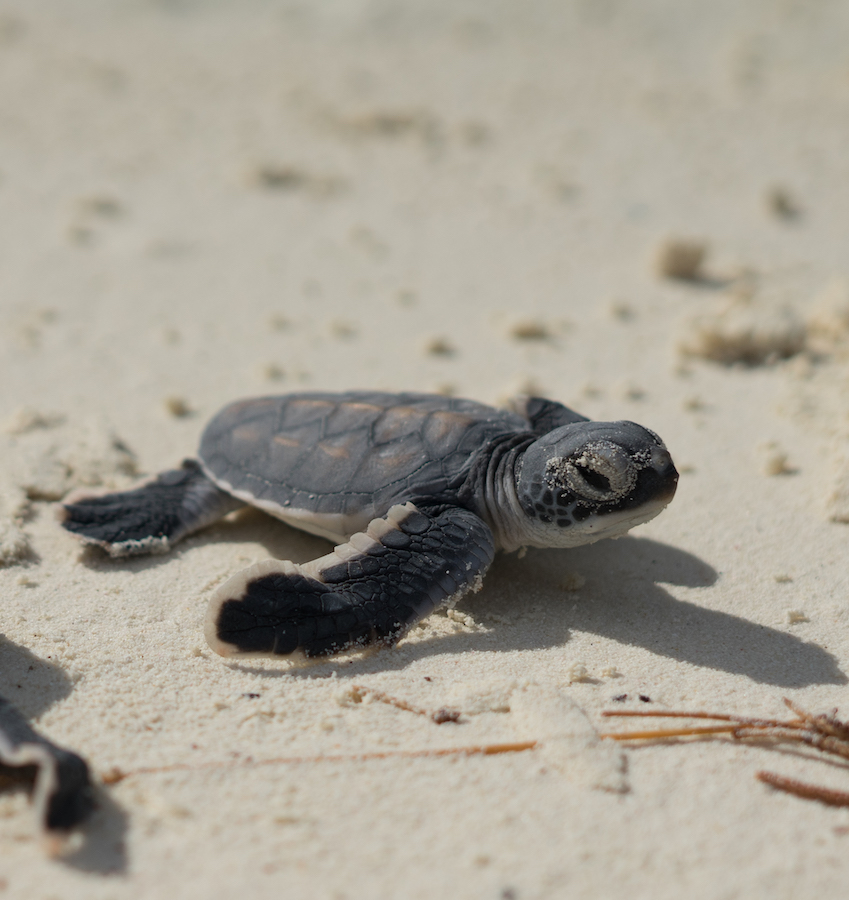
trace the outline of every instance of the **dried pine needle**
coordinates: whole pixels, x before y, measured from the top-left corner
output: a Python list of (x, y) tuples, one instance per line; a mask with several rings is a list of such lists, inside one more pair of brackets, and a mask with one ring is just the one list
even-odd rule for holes
[[(829, 714), (816, 715), (797, 706), (785, 697), (784, 702), (796, 718), (788, 720), (755, 718), (701, 711), (639, 710), (613, 710), (601, 712), (603, 717), (637, 717), (707, 719), (727, 723), (713, 726), (694, 726), (601, 734), (602, 738), (620, 741), (633, 740), (663, 740), (672, 738), (701, 737), (726, 734), (737, 740), (801, 743), (823, 753), (849, 759), (849, 724), (837, 718), (835, 709)], [(816, 800), (831, 806), (849, 806), (849, 793), (810, 784), (765, 771), (759, 771), (755, 777), (774, 788), (802, 798)]]
[(101, 779), (104, 784), (110, 785), (118, 783), (129, 777), (138, 775), (168, 773), (178, 771), (197, 771), (215, 769), (229, 769), (273, 765), (288, 765), (351, 761), (355, 762), (396, 758), (415, 758), (459, 756), (496, 755), (500, 754), (522, 752), (536, 748), (538, 741), (530, 741), (498, 743), (445, 748), (403, 751), (403, 750), (308, 756), (278, 757), (258, 760), (248, 757), (239, 761), (227, 761), (192, 764), (175, 763), (170, 765), (143, 767), (127, 771), (114, 767), (105, 772)]
[(849, 793), (830, 789), (810, 784), (765, 771), (757, 771), (756, 778), (760, 781), (769, 785), (774, 788), (804, 799), (817, 800), (828, 805), (839, 807), (849, 807)]

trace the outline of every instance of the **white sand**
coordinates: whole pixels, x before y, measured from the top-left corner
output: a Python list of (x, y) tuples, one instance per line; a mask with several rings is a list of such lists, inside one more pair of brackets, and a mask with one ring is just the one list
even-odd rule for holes
[[(754, 780), (759, 768), (849, 790), (849, 773), (819, 759), (720, 742), (624, 749), (595, 739), (601, 709), (648, 705), (783, 715), (782, 695), (818, 712), (849, 704), (849, 526), (829, 519), (849, 503), (849, 317), (811, 312), (827, 287), (849, 275), (849, 6), (814, 2), (375, 2), (3, 0), (0, 19), (0, 488), (0, 596), (3, 606), (0, 687), (45, 733), (85, 755), (100, 778), (116, 768), (128, 776), (106, 788), (82, 849), (63, 862), (44, 858), (24, 792), (0, 794), (0, 895), (31, 900), (170, 898), (787, 898), (841, 896), (849, 873), (849, 812), (779, 794)], [(502, 558), (453, 616), (435, 615), (395, 649), (296, 669), (286, 662), (226, 663), (204, 646), (204, 604), (215, 585), (238, 569), (267, 556), (306, 560), (328, 546), (251, 511), (188, 539), (172, 556), (121, 562), (86, 553), (55, 524), (52, 497), (79, 483), (129, 484), (133, 457), (139, 473), (152, 473), (192, 454), (204, 423), (226, 400), (259, 393), (355, 387), (453, 391), (492, 403), (532, 387), (600, 419), (633, 418), (663, 434), (683, 475), (676, 500), (658, 519), (618, 542)], [(762, 346), (789, 317), (803, 332), (803, 350), (784, 362), (781, 339), (751, 368), (704, 360), (705, 346)], [(663, 279), (652, 264), (667, 237), (708, 242), (699, 282)], [(355, 683), (429, 709), (454, 706), (463, 719), (443, 725), (379, 702), (352, 702)], [(538, 739), (538, 749), (491, 756), (414, 757), (391, 754)]]

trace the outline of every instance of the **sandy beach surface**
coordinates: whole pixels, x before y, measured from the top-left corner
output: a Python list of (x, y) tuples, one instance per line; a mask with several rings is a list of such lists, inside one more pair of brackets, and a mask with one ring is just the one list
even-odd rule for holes
[[(606, 709), (689, 709), (786, 718), (785, 697), (817, 714), (849, 705), (849, 5), (825, 0), (496, 2), (489, 0), (275, 2), (255, 0), (1, 0), (0, 30), (0, 689), (44, 734), (86, 756), (98, 781), (98, 810), (63, 858), (46, 857), (25, 789), (9, 785), (0, 795), (0, 897), (36, 900), (269, 897), (302, 898), (771, 898), (841, 897), (849, 874), (849, 811), (778, 792), (754, 778), (760, 769), (849, 792), (847, 766), (814, 751), (720, 739), (627, 746), (597, 736), (632, 724), (600, 717)], [(499, 405), (518, 392), (545, 394), (597, 419), (634, 419), (663, 435), (682, 475), (677, 496), (665, 513), (625, 538), (577, 549), (499, 556), (479, 593), (426, 620), (395, 648), (299, 666), (284, 660), (226, 661), (207, 648), (203, 614), (212, 589), (237, 570), (267, 557), (307, 561), (330, 545), (247, 509), (188, 539), (167, 556), (118, 561), (83, 548), (56, 523), (56, 501), (77, 486), (123, 487), (194, 454), (204, 424), (225, 402), (248, 395), (353, 388), (449, 392)], [(427, 712), (452, 708), (461, 718), (444, 724), (382, 701), (377, 691)], [(434, 752), (525, 742), (535, 747), (490, 755)]]

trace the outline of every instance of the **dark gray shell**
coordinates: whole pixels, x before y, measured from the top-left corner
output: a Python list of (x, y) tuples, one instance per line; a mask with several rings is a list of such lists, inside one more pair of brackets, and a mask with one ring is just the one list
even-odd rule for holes
[(203, 434), (199, 455), (205, 470), (222, 489), (284, 517), (300, 512), (365, 520), (384, 513), (393, 504), (417, 496), (441, 493), (470, 465), (472, 457), (494, 437), (529, 430), (529, 423), (521, 416), (468, 400), (413, 393), (350, 392), (342, 394), (321, 393), (293, 394), (240, 401), (225, 407), (210, 423)]

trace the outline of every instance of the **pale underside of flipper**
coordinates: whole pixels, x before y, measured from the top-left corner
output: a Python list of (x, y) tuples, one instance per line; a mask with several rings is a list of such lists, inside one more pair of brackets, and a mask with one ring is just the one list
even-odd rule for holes
[(325, 557), (300, 565), (287, 561), (265, 560), (237, 574), (217, 589), (210, 601), (205, 633), (212, 648), (224, 656), (286, 656), (300, 653), (308, 657), (323, 656), (371, 644), (393, 645), (416, 623), (442, 605), (455, 601), (470, 590), (477, 590), (494, 556), (494, 541), (490, 529), (477, 515), (463, 508), (451, 507), (430, 513), (409, 503), (392, 507), (384, 518), (372, 520), (366, 531), (357, 534)]
[(216, 487), (204, 474), (197, 462), (186, 459), (180, 469), (167, 471), (137, 488), (124, 492), (100, 494), (82, 489), (68, 496), (60, 509), (60, 517), (63, 527), (87, 543), (99, 546), (114, 557), (167, 552), (179, 540), (209, 525), (243, 505), (241, 501)]

